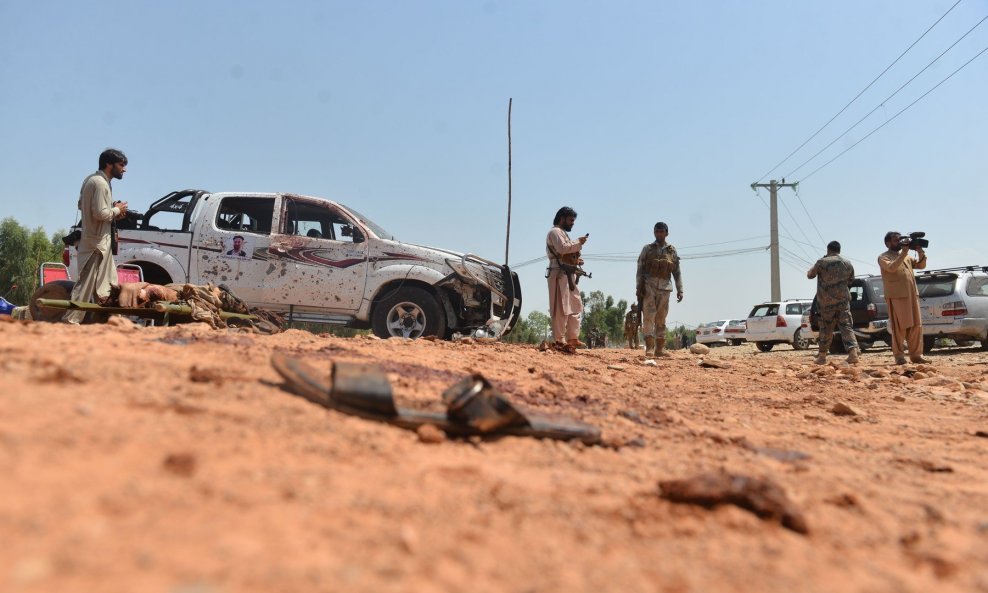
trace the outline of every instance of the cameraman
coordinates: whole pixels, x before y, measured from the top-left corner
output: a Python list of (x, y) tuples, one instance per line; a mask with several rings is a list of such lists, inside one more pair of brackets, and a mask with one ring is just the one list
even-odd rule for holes
[[(112, 200), (111, 180), (121, 180), (126, 170), (128, 160), (121, 151), (110, 148), (99, 155), (99, 170), (86, 178), (81, 188), (78, 206), (81, 212), (82, 235), (77, 248), (78, 277), (71, 295), (71, 301), (102, 303), (109, 297), (111, 284), (116, 285), (118, 281), (112, 250), (112, 222), (126, 215), (127, 202)], [(65, 322), (80, 324), (87, 313), (83, 310), (70, 310), (62, 317)]]
[[(885, 244), (889, 249), (878, 257), (878, 261), (884, 286), (885, 298), (889, 312), (889, 332), (891, 336), (891, 348), (897, 365), (905, 364), (903, 338), (907, 344), (910, 360), (914, 363), (925, 363), (930, 361), (923, 358), (923, 340), (918, 291), (913, 270), (926, 268), (926, 255), (921, 246), (915, 241), (903, 240), (900, 233), (891, 231), (885, 234)], [(910, 257), (908, 252), (911, 248), (916, 250), (917, 258)]]

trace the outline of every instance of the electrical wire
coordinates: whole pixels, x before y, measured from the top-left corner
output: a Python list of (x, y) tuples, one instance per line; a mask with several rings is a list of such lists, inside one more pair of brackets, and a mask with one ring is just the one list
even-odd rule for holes
[[(810, 239), (799, 224), (786, 204), (784, 200), (782, 202), (785, 209), (788, 215), (807, 242), (811, 241)], [(812, 257), (803, 249), (803, 246), (797, 243), (797, 247), (808, 257)]]
[[(759, 188), (755, 187), (754, 190), (756, 194), (765, 206), (767, 209), (771, 210), (770, 206), (765, 201), (760, 194)], [(780, 218), (778, 221), (779, 226), (787, 233), (791, 236), (793, 234)], [(790, 218), (793, 218), (794, 222), (796, 222), (792, 215), (785, 206), (785, 202), (783, 200), (783, 205), (789, 213)]]
[[(850, 257), (844, 254), (841, 254), (842, 257), (851, 261), (871, 267), (877, 267), (877, 263), (873, 261), (871, 262), (865, 261)], [(799, 241), (791, 237), (785, 236), (786, 239), (794, 242), (799, 243)], [(818, 248), (818, 246), (814, 246), (812, 247)]]
[(786, 254), (804, 264), (809, 265), (813, 265), (813, 261), (806, 259), (802, 257), (798, 254), (780, 245), (780, 252)]
[(804, 211), (821, 241), (821, 243), (826, 243), (826, 241), (823, 237), (820, 231), (816, 225), (813, 217), (809, 213), (801, 197), (799, 189), (799, 185), (797, 184), (794, 189), (797, 198)]
[(988, 47), (986, 47), (958, 68), (918, 98), (898, 112), (890, 118), (863, 137), (809, 174), (802, 178), (801, 182), (811, 177), (815, 174), (835, 161), (841, 156), (852, 149), (878, 131), (893, 121), (900, 115), (931, 93), (952, 77), (986, 52), (988, 52)]
[(762, 181), (771, 173), (787, 161), (828, 126), (838, 117), (889, 70), (908, 52), (921, 40), (959, 4), (962, 0), (958, 0), (918, 38), (911, 44), (890, 64), (836, 114), (801, 144), (781, 161), (762, 175), (758, 182)]
[(987, 15), (976, 24), (911, 78), (899, 87), (890, 95), (881, 101), (879, 104), (833, 140), (785, 176), (790, 178), (798, 171), (832, 146), (887, 103), (891, 99), (895, 97), (898, 93), (911, 83), (924, 72), (936, 63), (948, 52), (988, 19)]

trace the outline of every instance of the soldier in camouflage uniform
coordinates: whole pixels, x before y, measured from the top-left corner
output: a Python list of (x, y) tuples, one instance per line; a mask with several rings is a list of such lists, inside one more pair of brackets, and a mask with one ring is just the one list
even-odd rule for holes
[(624, 329), (624, 333), (627, 340), (629, 349), (633, 349), (637, 350), (639, 347), (638, 329), (639, 325), (638, 316), (637, 303), (632, 303), (630, 311), (625, 315)]
[(841, 245), (836, 241), (831, 241), (827, 246), (827, 255), (817, 261), (807, 274), (808, 279), (817, 278), (817, 299), (819, 326), (818, 344), (819, 348), (815, 363), (824, 365), (832, 341), (835, 325), (839, 328), (842, 340), (848, 355), (847, 361), (853, 364), (859, 361), (859, 349), (852, 327), (852, 320), (850, 310), (850, 296), (848, 288), (854, 277), (854, 270), (852, 264), (840, 255)]
[(674, 247), (666, 242), (668, 234), (668, 224), (658, 221), (654, 226), (655, 241), (644, 246), (638, 259), (636, 279), (636, 293), (643, 306), (643, 332), (645, 336), (646, 356), (667, 356), (665, 349), (666, 318), (674, 279), (677, 293), (677, 302), (681, 302), (684, 296), (679, 257)]

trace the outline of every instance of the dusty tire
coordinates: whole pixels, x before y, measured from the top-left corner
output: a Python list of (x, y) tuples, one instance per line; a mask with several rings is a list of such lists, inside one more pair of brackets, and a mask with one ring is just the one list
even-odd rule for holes
[(755, 344), (758, 350), (762, 352), (767, 352), (771, 351), (774, 346), (774, 343), (768, 342), (756, 342)]
[(792, 347), (796, 350), (806, 350), (810, 345), (810, 340), (802, 336), (802, 333), (800, 329), (797, 329), (794, 334), (793, 339)]
[(923, 336), (923, 352), (929, 352), (934, 349), (936, 340), (936, 336)]
[(444, 337), (446, 333), (446, 321), (439, 303), (430, 293), (423, 289), (415, 287), (406, 287), (388, 293), (375, 306), (372, 318), (372, 327), (374, 334), (381, 338), (398, 337), (416, 338), (424, 336), (435, 336)]

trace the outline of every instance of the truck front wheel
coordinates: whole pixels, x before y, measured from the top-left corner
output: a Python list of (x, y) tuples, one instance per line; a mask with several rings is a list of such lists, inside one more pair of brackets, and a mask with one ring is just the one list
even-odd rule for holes
[(381, 338), (402, 337), (414, 339), (423, 336), (444, 336), (446, 332), (446, 325), (440, 305), (430, 293), (423, 289), (415, 287), (405, 287), (391, 292), (377, 303), (372, 318), (372, 326), (374, 334)]

